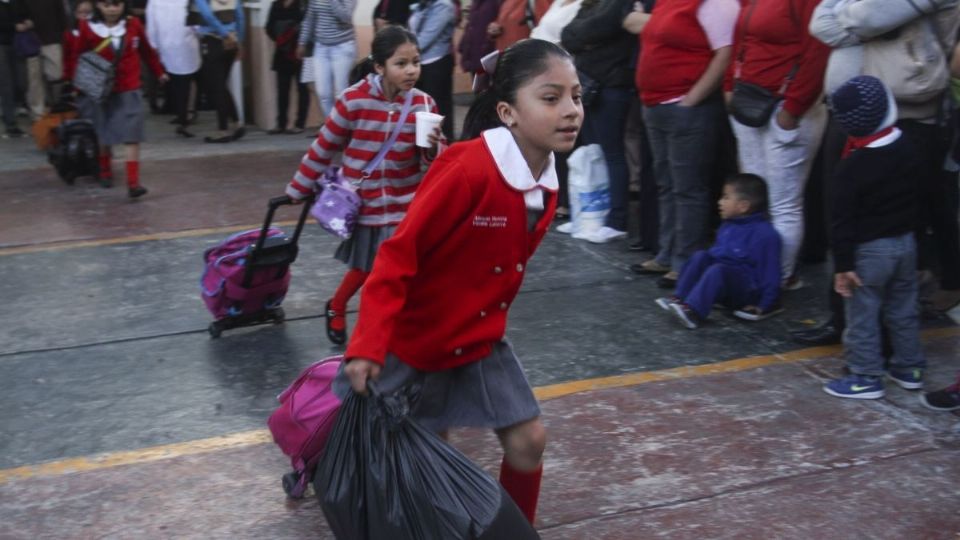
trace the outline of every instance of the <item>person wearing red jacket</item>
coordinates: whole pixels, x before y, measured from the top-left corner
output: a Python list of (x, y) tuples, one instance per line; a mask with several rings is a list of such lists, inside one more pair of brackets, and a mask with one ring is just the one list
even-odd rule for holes
[(804, 223), (803, 212), (804, 189), (811, 166), (821, 142), (827, 119), (826, 109), (821, 98), (829, 48), (809, 33), (810, 19), (820, 0), (741, 0), (742, 6), (734, 34), (733, 59), (727, 71), (724, 88), (729, 99), (735, 80), (753, 84), (779, 95), (781, 99), (767, 123), (761, 127), (748, 127), (731, 116), (731, 122), (737, 141), (742, 172), (760, 175), (768, 182), (772, 223), (783, 239), (781, 263), (785, 289), (795, 289), (802, 286), (795, 272), (796, 261), (803, 239)]
[(408, 212), (393, 237), (383, 243), (363, 291), (359, 318), (345, 354), (346, 364), (338, 384), (347, 379), (355, 392), (365, 393), (368, 378), (374, 378), (381, 393), (420, 391), (410, 415), (429, 429), (441, 432), (456, 425), (494, 428), (505, 451), (499, 480), (529, 520), (534, 521), (541, 479), (545, 432), (536, 398), (510, 345), (504, 338), (507, 315), (521, 285), (529, 259), (544, 236), (555, 213), (558, 186), (553, 153), (572, 150), (583, 118), (579, 81), (570, 54), (554, 43), (532, 39), (516, 43), (499, 56), (491, 87), (479, 95), (467, 115), (463, 136), (473, 139), (453, 145), (436, 159), (427, 173)]
[(168, 78), (156, 52), (149, 43), (144, 26), (135, 17), (125, 17), (125, 3), (121, 0), (97, 0), (92, 20), (79, 22), (77, 36), (70, 48), (66, 62), (65, 75), (70, 81), (74, 79), (80, 55), (93, 50), (116, 65), (115, 77), (111, 95), (100, 104), (84, 95), (77, 97), (81, 117), (93, 120), (101, 147), (100, 160), (100, 180), (106, 188), (112, 185), (111, 159), (110, 146), (118, 144), (126, 145), (126, 176), (129, 198), (137, 198), (148, 192), (139, 182), (139, 147), (144, 138), (144, 115), (142, 107), (141, 78), (141, 58), (161, 81), (166, 82)]

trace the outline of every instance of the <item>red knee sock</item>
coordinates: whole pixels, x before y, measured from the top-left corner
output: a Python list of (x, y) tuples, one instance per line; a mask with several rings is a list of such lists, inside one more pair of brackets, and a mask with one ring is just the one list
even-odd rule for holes
[(331, 326), (336, 330), (342, 330), (345, 325), (345, 321), (342, 316), (345, 313), (348, 302), (362, 286), (370, 273), (357, 269), (351, 269), (345, 275), (334, 295), (330, 302), (330, 308), (335, 311), (341, 316), (334, 318), (331, 322)]
[(127, 184), (130, 189), (135, 188), (139, 186), (139, 161), (126, 161), (126, 176)]
[(111, 156), (109, 153), (99, 154), (99, 177), (105, 179), (112, 178), (111, 161)]
[(535, 518), (539, 495), (543, 469), (542, 465), (535, 470), (527, 472), (519, 471), (510, 466), (505, 456), (501, 462), (500, 480), (501, 484), (532, 525)]

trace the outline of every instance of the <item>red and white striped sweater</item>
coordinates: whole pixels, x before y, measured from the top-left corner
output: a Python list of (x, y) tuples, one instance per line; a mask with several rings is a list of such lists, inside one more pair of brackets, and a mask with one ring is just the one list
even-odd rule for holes
[(287, 188), (286, 193), (297, 200), (303, 198), (316, 190), (316, 181), (341, 152), (343, 173), (346, 178), (359, 185), (358, 193), (363, 201), (358, 222), (366, 226), (384, 226), (398, 224), (406, 213), (429, 162), (424, 151), (415, 144), (415, 111), (438, 112), (435, 101), (427, 94), (415, 88), (410, 110), (397, 141), (369, 178), (362, 179), (362, 170), (373, 159), (390, 136), (398, 120), (406, 95), (398, 94), (391, 102), (386, 99), (381, 89), (378, 76), (372, 74), (345, 90), (338, 100)]

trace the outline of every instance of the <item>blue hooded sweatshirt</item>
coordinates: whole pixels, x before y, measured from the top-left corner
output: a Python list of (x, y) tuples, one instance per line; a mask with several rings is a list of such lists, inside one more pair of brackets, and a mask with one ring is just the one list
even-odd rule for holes
[(720, 263), (742, 269), (749, 278), (751, 288), (758, 290), (761, 296), (757, 306), (766, 312), (778, 301), (781, 285), (781, 238), (762, 212), (744, 216), (724, 220), (718, 231), (715, 243), (709, 250), (709, 254)]

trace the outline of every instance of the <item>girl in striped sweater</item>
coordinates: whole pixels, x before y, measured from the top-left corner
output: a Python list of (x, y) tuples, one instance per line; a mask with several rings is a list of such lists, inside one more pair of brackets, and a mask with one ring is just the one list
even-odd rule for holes
[[(372, 54), (354, 72), (368, 74), (344, 91), (337, 101), (286, 190), (291, 199), (300, 200), (314, 192), (318, 178), (341, 152), (343, 176), (359, 186), (358, 193), (363, 201), (357, 225), (351, 237), (340, 245), (335, 256), (350, 267), (332, 298), (326, 303), (326, 332), (332, 343), (343, 344), (347, 334), (345, 315), (348, 302), (364, 283), (373, 265), (374, 258), (381, 243), (391, 236), (406, 212), (427, 166), (437, 154), (443, 137), (438, 126), (430, 137), (430, 149), (416, 147), (415, 111), (437, 112), (436, 102), (430, 96), (414, 87), (420, 75), (420, 54), (415, 36), (406, 29), (393, 26), (377, 32), (372, 45)], [(389, 138), (398, 121), (404, 124), (394, 146), (368, 178), (363, 178), (362, 171)], [(398, 118), (408, 92), (413, 92), (412, 104), (406, 118)]]

